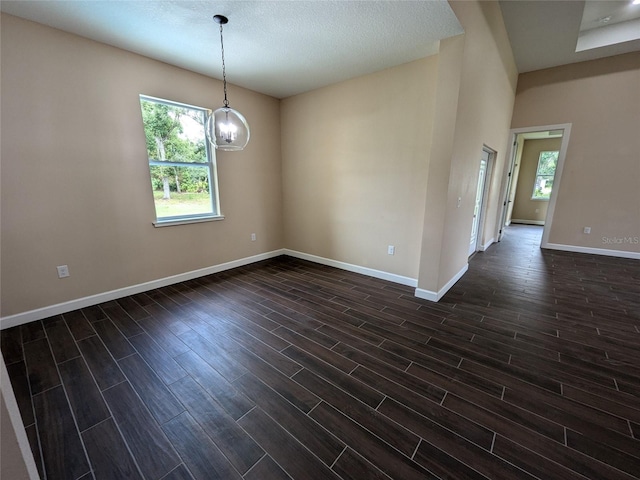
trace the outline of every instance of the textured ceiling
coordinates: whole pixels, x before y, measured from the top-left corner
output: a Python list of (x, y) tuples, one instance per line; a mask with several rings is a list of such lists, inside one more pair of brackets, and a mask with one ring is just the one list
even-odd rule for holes
[[(437, 53), (439, 40), (462, 33), (462, 29), (446, 0), (253, 0), (201, 1), (179, 0), (77, 0), (15, 1), (1, 0), (0, 7), (2, 11), (131, 51), (216, 78), (221, 78), (219, 31), (211, 16), (225, 14), (230, 20), (224, 29), (228, 82), (280, 98), (286, 97)], [(635, 26), (629, 22), (640, 22), (640, 5), (631, 5), (631, 0), (501, 0), (500, 5), (519, 73), (640, 50), (640, 40), (626, 40), (610, 46), (590, 45), (586, 51), (575, 52), (580, 33), (604, 37), (610, 27)]]
[(228, 82), (281, 98), (407, 62), (437, 53), (439, 40), (462, 33), (462, 28), (445, 0), (411, 1), (295, 1), (95, 1), (3, 1), (0, 5), (1, 11), (128, 50), (206, 75), (221, 78), (219, 26), (212, 21), (213, 14), (224, 14), (230, 21), (224, 28), (225, 55)]

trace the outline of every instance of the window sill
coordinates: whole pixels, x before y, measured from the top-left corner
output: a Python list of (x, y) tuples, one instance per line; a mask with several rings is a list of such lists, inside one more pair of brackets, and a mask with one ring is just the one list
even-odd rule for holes
[(542, 201), (549, 202), (550, 200), (550, 198), (531, 198), (532, 201)]
[(207, 222), (224, 220), (225, 217), (222, 215), (216, 215), (210, 216), (196, 218), (186, 219), (181, 219), (161, 221), (151, 222), (156, 228), (182, 225)]

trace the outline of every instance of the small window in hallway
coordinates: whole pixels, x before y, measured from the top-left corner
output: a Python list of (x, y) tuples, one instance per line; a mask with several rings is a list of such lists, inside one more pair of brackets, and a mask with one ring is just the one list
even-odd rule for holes
[(542, 151), (540, 153), (533, 190), (532, 199), (535, 200), (548, 200), (551, 194), (555, 172), (557, 166), (559, 151)]

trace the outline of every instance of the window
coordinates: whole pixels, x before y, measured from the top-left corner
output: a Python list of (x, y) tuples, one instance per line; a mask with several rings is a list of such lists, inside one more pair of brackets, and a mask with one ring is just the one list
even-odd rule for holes
[(557, 151), (542, 151), (540, 153), (533, 190), (532, 199), (535, 200), (548, 200), (551, 194), (559, 152)]
[(204, 129), (207, 113), (207, 109), (140, 95), (140, 101), (145, 134), (152, 189), (157, 221), (156, 226), (176, 224), (220, 218), (214, 154), (206, 138)]

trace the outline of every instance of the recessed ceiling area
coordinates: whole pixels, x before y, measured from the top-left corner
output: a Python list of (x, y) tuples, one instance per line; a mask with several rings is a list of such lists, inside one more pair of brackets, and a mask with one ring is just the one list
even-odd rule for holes
[[(611, 33), (621, 28), (614, 25), (625, 26), (637, 22), (640, 5), (633, 5), (631, 0), (618, 1), (602, 0), (551, 1), (529, 0), (518, 1), (510, 0), (501, 0), (500, 5), (517, 67), (521, 73), (627, 53), (640, 50), (640, 39), (625, 39), (621, 36), (611, 37)], [(580, 35), (587, 36), (594, 35), (608, 37), (606, 43), (597, 44), (576, 51)], [(598, 26), (594, 21), (608, 16), (612, 18), (608, 21), (612, 25)], [(640, 31), (637, 27), (636, 34)]]
[(619, 44), (640, 39), (640, 2), (636, 3), (630, 0), (623, 0), (619, 1), (586, 1), (584, 9), (576, 50), (581, 51)]
[(78, 0), (24, 1), (3, 1), (0, 8), (4, 12), (150, 57), (174, 65), (220, 79), (221, 73), (219, 27), (211, 18), (217, 13), (229, 17), (229, 22), (224, 28), (225, 55), (228, 82), (279, 98), (290, 96), (351, 78), (405, 63), (437, 53), (440, 40), (464, 32), (446, 0), (362, 1), (192, 1), (187, 0), (133, 1)]

